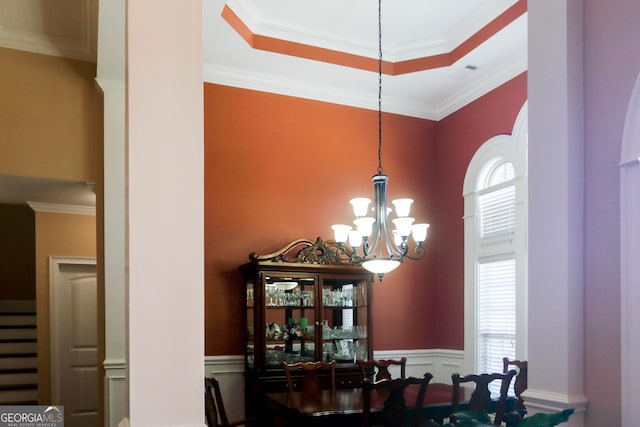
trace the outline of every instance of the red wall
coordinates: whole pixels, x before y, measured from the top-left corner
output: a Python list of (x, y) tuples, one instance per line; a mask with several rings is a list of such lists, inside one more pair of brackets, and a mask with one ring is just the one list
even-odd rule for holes
[(463, 221), (464, 207), (462, 194), (465, 175), (470, 161), (478, 148), (491, 137), (501, 134), (511, 134), (516, 117), (527, 98), (526, 72), (520, 75), (451, 115), (438, 122), (436, 134), (436, 166), (437, 184), (436, 191), (438, 228), (433, 231), (437, 238), (432, 242), (436, 253), (436, 279), (438, 291), (433, 321), (447, 326), (438, 329), (437, 348), (464, 350), (464, 238)]
[[(377, 112), (332, 104), (205, 83), (205, 327), (207, 355), (242, 354), (244, 350), (242, 338), (244, 290), (238, 266), (247, 261), (250, 252), (269, 253), (298, 237), (332, 239), (331, 224), (348, 222), (353, 218), (348, 200), (356, 196), (373, 197), (371, 178), (377, 167)], [(412, 216), (432, 225), (426, 245), (428, 255), (420, 262), (408, 261), (374, 285), (374, 349), (379, 350), (440, 348), (463, 349), (463, 212), (462, 185), (468, 162), (481, 144), (495, 134), (510, 133), (516, 117), (526, 98), (526, 75), (522, 75), (439, 122), (388, 114), (383, 115), (383, 170), (390, 178), (388, 186), (388, 198), (411, 197), (415, 199)]]
[[(352, 221), (349, 199), (356, 196), (373, 197), (373, 186), (370, 179), (377, 169), (377, 112), (332, 104), (205, 83), (205, 327), (207, 355), (242, 354), (244, 350), (242, 339), (244, 292), (238, 266), (247, 261), (250, 252), (266, 253), (275, 251), (297, 237), (332, 239), (331, 224)], [(434, 299), (432, 242), (427, 242), (427, 257), (419, 262), (408, 262), (376, 284), (374, 291), (374, 313), (376, 329), (374, 343), (375, 349), (428, 348), (435, 346), (437, 329), (430, 327), (425, 304)], [(435, 146), (434, 142), (435, 122), (384, 113), (383, 119), (384, 149), (383, 160), (384, 172), (390, 176), (388, 198), (411, 197), (417, 200), (412, 213), (417, 219), (432, 223), (436, 211), (433, 198)]]

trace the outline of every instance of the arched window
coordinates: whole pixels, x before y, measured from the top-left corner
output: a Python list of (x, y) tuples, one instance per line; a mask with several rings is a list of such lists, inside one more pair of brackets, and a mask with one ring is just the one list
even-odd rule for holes
[(465, 371), (470, 372), (501, 372), (503, 357), (526, 359), (526, 231), (527, 227), (526, 186), (527, 103), (518, 116), (512, 135), (499, 135), (485, 142), (478, 150), (469, 164), (464, 185), (465, 217)]

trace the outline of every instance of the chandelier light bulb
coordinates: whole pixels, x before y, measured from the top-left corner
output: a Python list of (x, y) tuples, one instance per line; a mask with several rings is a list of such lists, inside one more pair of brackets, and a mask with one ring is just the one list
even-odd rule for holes
[(408, 217), (409, 215), (411, 206), (414, 199), (404, 198), (402, 199), (397, 199), (392, 201), (392, 203), (395, 207), (396, 217)]
[(353, 222), (356, 226), (359, 233), (363, 238), (371, 235), (375, 221), (375, 218), (371, 217), (364, 217), (360, 218), (356, 218)]
[(392, 221), (396, 227), (395, 232), (400, 236), (405, 238), (410, 235), (412, 230), (411, 226), (415, 219), (410, 217), (404, 217), (400, 218), (396, 218)]
[(370, 198), (358, 197), (359, 198), (354, 198), (349, 201), (353, 207), (354, 215), (358, 218), (367, 216), (368, 207), (371, 202)]
[(420, 224), (416, 224), (412, 225), (412, 236), (415, 242), (419, 244), (423, 243), (426, 239), (428, 230), (431, 224), (421, 223)]
[(350, 231), (349, 232), (349, 243), (352, 248), (357, 248), (361, 245), (363, 240), (362, 236), (358, 230), (352, 230)]
[(398, 234), (396, 230), (395, 230), (391, 233), (393, 233), (394, 242), (397, 247), (400, 247), (402, 244), (404, 239), (403, 238), (403, 237)]
[(334, 240), (340, 244), (342, 244), (346, 242), (349, 236), (349, 233), (352, 229), (352, 227), (347, 225), (340, 224), (336, 224), (331, 226), (334, 232)]

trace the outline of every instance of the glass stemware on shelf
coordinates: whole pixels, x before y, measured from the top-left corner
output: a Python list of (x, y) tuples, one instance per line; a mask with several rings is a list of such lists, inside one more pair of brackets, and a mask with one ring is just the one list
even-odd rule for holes
[(293, 292), (279, 289), (275, 287), (267, 286), (266, 291), (266, 305), (271, 307), (294, 306), (300, 306), (313, 307), (314, 304), (313, 291), (309, 290), (301, 291), (297, 290)]
[(332, 328), (328, 325), (328, 321), (325, 320), (323, 324), (323, 339), (350, 339), (367, 338), (367, 329), (366, 325), (343, 326), (339, 328), (337, 327)]
[(358, 302), (357, 293), (355, 289), (351, 288), (343, 288), (339, 289), (323, 289), (322, 295), (323, 299), (323, 306), (328, 307), (346, 307), (357, 306)]

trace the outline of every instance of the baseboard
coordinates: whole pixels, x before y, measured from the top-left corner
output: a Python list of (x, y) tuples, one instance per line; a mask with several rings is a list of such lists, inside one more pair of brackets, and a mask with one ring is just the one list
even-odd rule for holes
[(532, 412), (544, 412), (549, 413), (558, 412), (566, 409), (573, 408), (576, 413), (582, 413), (586, 411), (587, 399), (584, 395), (569, 395), (533, 389), (530, 388), (523, 392), (523, 397), (526, 403), (528, 409)]

